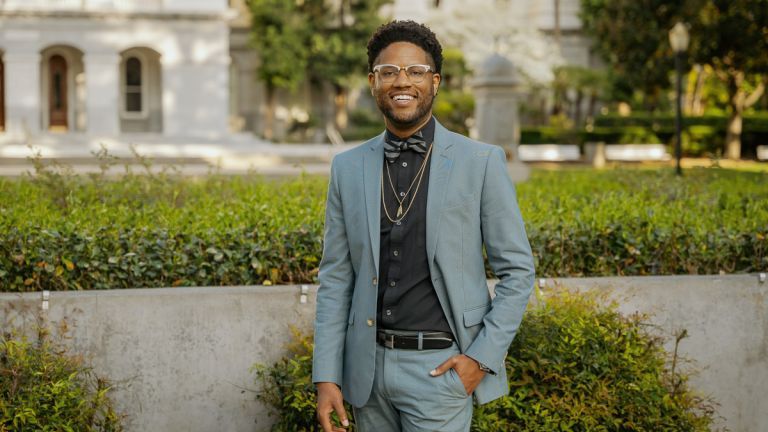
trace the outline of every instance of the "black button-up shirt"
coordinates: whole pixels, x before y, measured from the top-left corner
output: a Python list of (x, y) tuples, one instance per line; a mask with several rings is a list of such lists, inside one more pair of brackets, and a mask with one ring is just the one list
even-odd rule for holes
[[(383, 159), (384, 202), (381, 209), (380, 238), (380, 265), (377, 320), (379, 328), (400, 330), (437, 331), (451, 332), (450, 328), (431, 281), (426, 248), (426, 213), (430, 164), (427, 160), (421, 184), (416, 183), (408, 194), (408, 190), (427, 156), (407, 149), (393, 163)], [(395, 192), (402, 201), (404, 213), (413, 199), (412, 206), (402, 221), (393, 223), (387, 218), (384, 205), (392, 218), (397, 220), (398, 203)], [(429, 148), (434, 138), (435, 122), (433, 117), (421, 130)]]

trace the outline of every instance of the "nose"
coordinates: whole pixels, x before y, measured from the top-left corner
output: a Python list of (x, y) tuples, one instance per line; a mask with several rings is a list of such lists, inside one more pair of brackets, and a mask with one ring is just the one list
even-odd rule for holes
[(395, 80), (392, 84), (395, 87), (408, 87), (412, 84), (406, 73), (406, 69), (401, 69), (398, 74)]

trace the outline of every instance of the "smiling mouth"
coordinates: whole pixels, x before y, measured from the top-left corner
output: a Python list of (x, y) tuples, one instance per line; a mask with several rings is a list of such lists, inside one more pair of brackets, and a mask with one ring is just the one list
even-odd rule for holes
[(415, 100), (415, 97), (410, 95), (396, 95), (392, 97), (392, 99), (397, 105), (405, 105), (409, 103), (414, 100)]

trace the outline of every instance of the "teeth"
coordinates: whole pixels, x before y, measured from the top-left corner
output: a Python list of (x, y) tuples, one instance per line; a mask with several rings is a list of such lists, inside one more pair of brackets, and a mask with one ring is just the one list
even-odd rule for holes
[(413, 98), (412, 96), (406, 95), (397, 95), (392, 98), (395, 100), (412, 100)]

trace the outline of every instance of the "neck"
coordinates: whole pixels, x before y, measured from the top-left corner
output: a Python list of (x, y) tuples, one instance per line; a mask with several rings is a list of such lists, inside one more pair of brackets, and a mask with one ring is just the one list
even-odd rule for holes
[(430, 121), (432, 117), (431, 111), (424, 119), (415, 126), (407, 127), (398, 126), (392, 123), (389, 119), (385, 119), (385, 125), (388, 130), (400, 138), (406, 138), (411, 136), (415, 133), (421, 129)]

